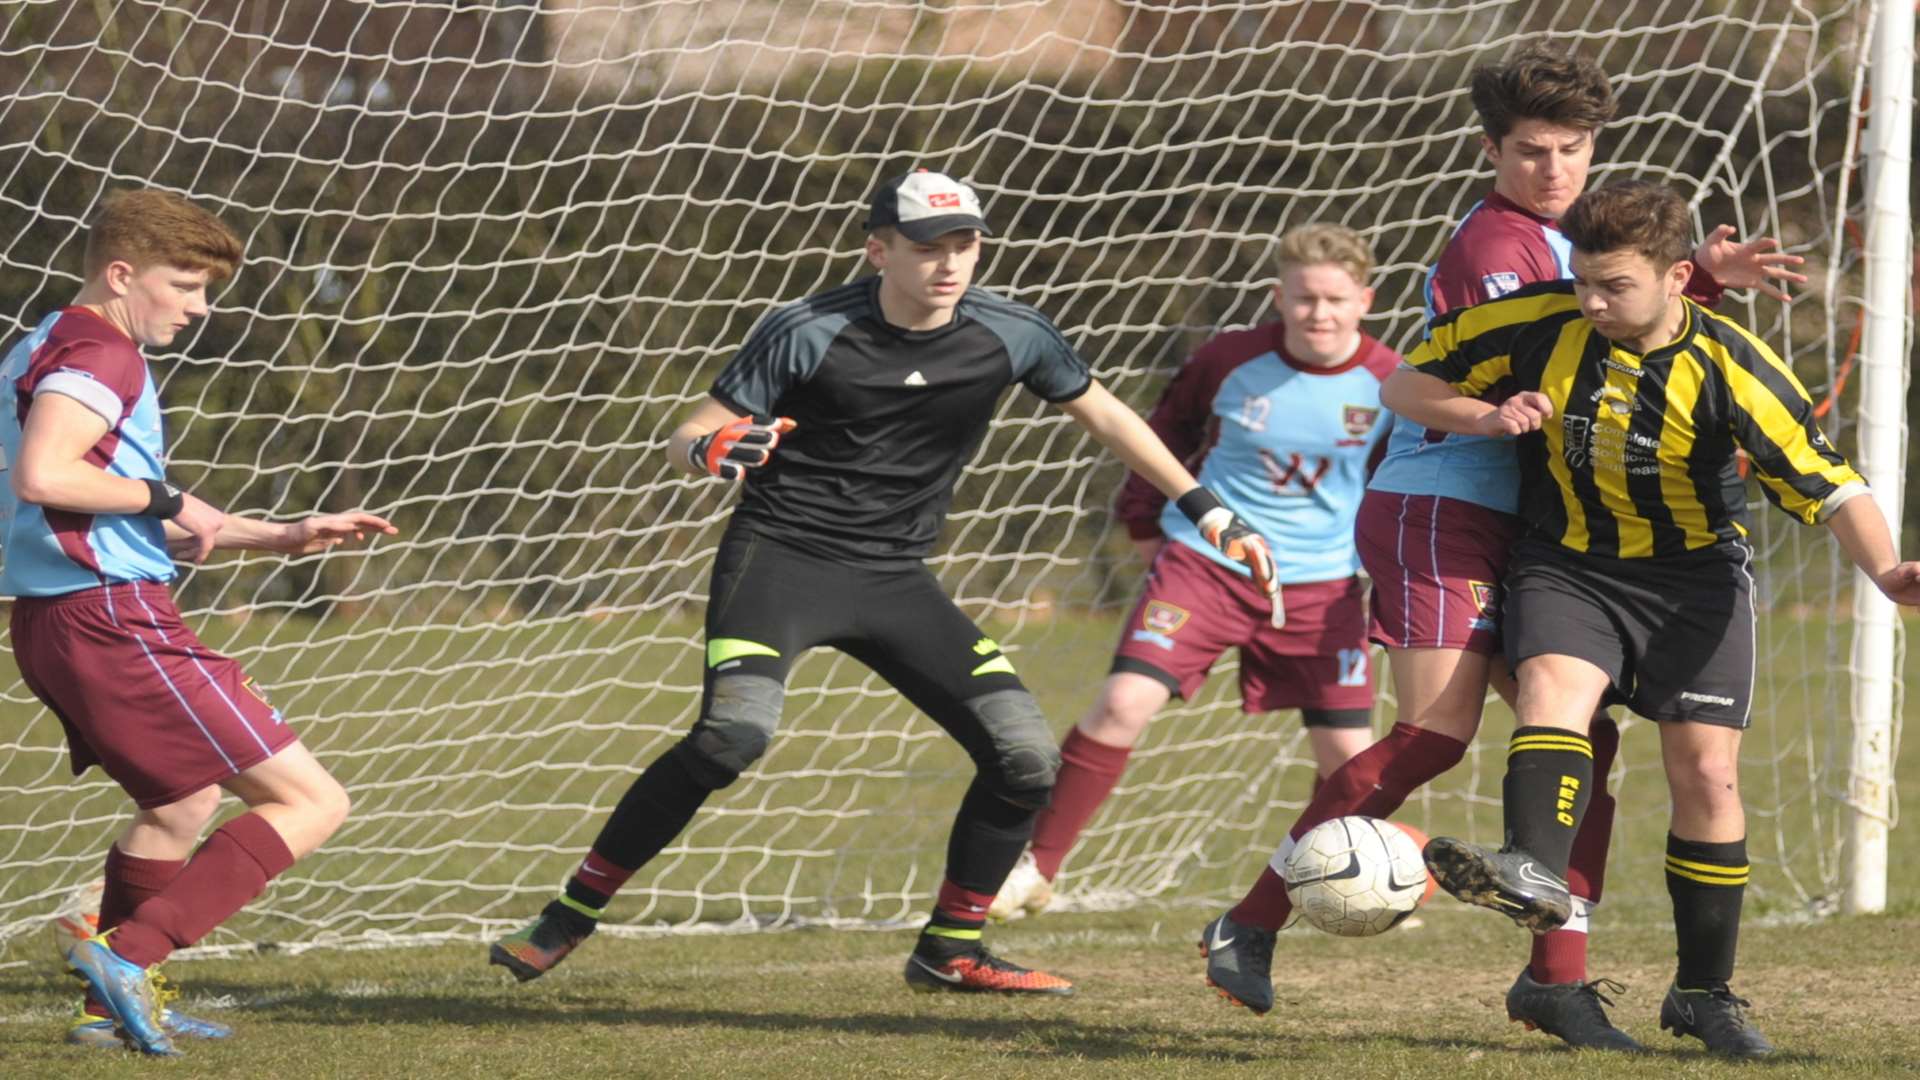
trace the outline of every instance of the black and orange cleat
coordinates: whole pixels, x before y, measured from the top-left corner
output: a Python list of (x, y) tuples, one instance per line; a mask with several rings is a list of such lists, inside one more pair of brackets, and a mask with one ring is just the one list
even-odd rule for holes
[(1224, 914), (1207, 925), (1200, 939), (1200, 953), (1207, 961), (1206, 981), (1231, 1003), (1245, 1007), (1257, 1015), (1264, 1015), (1272, 1009), (1274, 1000), (1271, 978), (1271, 966), (1276, 936), (1276, 931), (1238, 924)]
[(917, 952), (909, 955), (903, 976), (910, 987), (921, 992), (977, 992), (1019, 994), (1071, 995), (1075, 988), (1069, 980), (1047, 973), (1025, 968), (995, 956), (981, 945), (945, 959), (925, 956)]

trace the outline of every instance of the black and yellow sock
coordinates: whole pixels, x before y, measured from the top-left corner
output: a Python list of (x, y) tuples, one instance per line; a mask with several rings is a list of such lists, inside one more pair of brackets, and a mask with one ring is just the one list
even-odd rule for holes
[(1518, 727), (1510, 739), (1507, 771), (1503, 784), (1504, 813), (1508, 848), (1529, 854), (1555, 875), (1564, 880), (1576, 832), (1589, 798), (1593, 768), (1593, 748), (1586, 736), (1563, 729), (1537, 726)]
[(1678, 966), (1676, 985), (1683, 990), (1714, 990), (1726, 988), (1733, 972), (1744, 892), (1750, 873), (1745, 840), (1715, 843), (1687, 840), (1668, 834), (1665, 878), (1672, 903), (1676, 927)]

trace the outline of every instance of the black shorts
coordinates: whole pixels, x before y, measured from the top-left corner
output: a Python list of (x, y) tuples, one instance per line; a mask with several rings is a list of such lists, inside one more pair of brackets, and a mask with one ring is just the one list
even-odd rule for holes
[(959, 610), (924, 564), (882, 570), (821, 557), (738, 527), (724, 535), (716, 556), (706, 620), (707, 644), (704, 715), (708, 712), (716, 676), (732, 672), (767, 676), (783, 683), (793, 663), (809, 648), (824, 646), (840, 650), (872, 669), (958, 740), (972, 756), (992, 752), (992, 740), (966, 703), (991, 692), (1025, 689), (1001, 648)]
[(1744, 551), (1732, 558), (1723, 553), (1668, 559), (1619, 559), (1570, 553), (1552, 543), (1527, 538), (1516, 545), (1505, 587), (1504, 639), (1507, 659), (1515, 670), (1529, 657), (1556, 654), (1587, 660), (1608, 673), (1613, 686), (1607, 702), (1625, 704), (1637, 713), (1655, 721), (1689, 721), (1744, 729), (1750, 724), (1755, 658), (1752, 582)]

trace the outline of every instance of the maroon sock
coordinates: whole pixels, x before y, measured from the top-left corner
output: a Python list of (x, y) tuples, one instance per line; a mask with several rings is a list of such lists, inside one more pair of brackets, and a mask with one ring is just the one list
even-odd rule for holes
[(140, 905), (134, 914), (116, 928), (110, 940), (114, 953), (145, 968), (164, 960), (174, 949), (194, 944), (263, 891), (267, 882), (293, 864), (294, 857), (272, 825), (253, 812), (228, 821), (202, 845), (170, 884)]
[[(1463, 757), (1467, 744), (1446, 735), (1397, 722), (1387, 735), (1345, 763), (1322, 784), (1289, 832), (1289, 844), (1320, 823), (1351, 814), (1387, 819), (1413, 790), (1449, 769)], [(1282, 857), (1280, 852), (1241, 902), (1228, 913), (1234, 923), (1278, 930), (1292, 913), (1282, 880), (1274, 867)]]
[[(956, 884), (950, 879), (944, 879), (936, 897), (936, 904), (922, 937), (922, 944), (944, 945), (963, 950), (977, 946), (986, 920), (986, 911), (994, 898), (993, 894), (976, 892)], [(938, 940), (931, 942), (925, 940), (930, 936)]]
[[(126, 854), (116, 844), (107, 852), (103, 874), (105, 886), (100, 902), (98, 930), (105, 931), (121, 924), (145, 901), (157, 895), (174, 880), (186, 865), (186, 860), (167, 860), (149, 859)], [(112, 1017), (105, 1005), (96, 1001), (89, 989), (85, 1007), (89, 1014), (104, 1018)]]
[[(1567, 876), (1570, 893), (1593, 904), (1601, 898), (1616, 802), (1607, 789), (1608, 773), (1619, 748), (1619, 729), (1610, 716), (1596, 715), (1588, 735), (1593, 749), (1593, 794), (1575, 836)], [(1529, 969), (1535, 981), (1551, 984), (1587, 981), (1588, 935), (1583, 918), (1580, 928), (1556, 930), (1533, 938)]]
[(1228, 917), (1238, 924), (1277, 931), (1283, 926), (1291, 913), (1291, 903), (1286, 891), (1284, 881), (1270, 865), (1263, 868), (1255, 884), (1235, 907), (1229, 911)]
[(1084, 827), (1115, 786), (1130, 756), (1131, 748), (1110, 746), (1089, 738), (1076, 727), (1066, 736), (1061, 748), (1062, 763), (1047, 807), (1036, 819), (1031, 848), (1038, 872), (1051, 881)]
[(1619, 730), (1612, 718), (1603, 714), (1595, 716), (1588, 736), (1594, 752), (1592, 793), (1586, 813), (1576, 834), (1570, 860), (1567, 880), (1571, 893), (1597, 903), (1602, 893), (1615, 804), (1609, 793), (1608, 774), (1618, 752)]
[(613, 897), (635, 873), (635, 869), (620, 866), (591, 849), (565, 888), (565, 895), (586, 906), (603, 910)]

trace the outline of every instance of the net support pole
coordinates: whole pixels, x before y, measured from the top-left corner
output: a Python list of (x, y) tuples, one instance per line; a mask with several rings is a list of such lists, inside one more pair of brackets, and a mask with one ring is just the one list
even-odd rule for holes
[[(1910, 202), (1915, 11), (1910, 0), (1881, 0), (1870, 37), (1870, 110), (1866, 144), (1865, 302), (1859, 425), (1859, 461), (1899, 545), (1905, 458), (1905, 423), (1913, 258)], [(1898, 702), (1899, 625), (1897, 609), (1862, 575), (1856, 573), (1853, 603), (1852, 730), (1841, 910), (1847, 913), (1883, 912), (1887, 901), (1887, 859), (1893, 808), (1894, 711)]]

